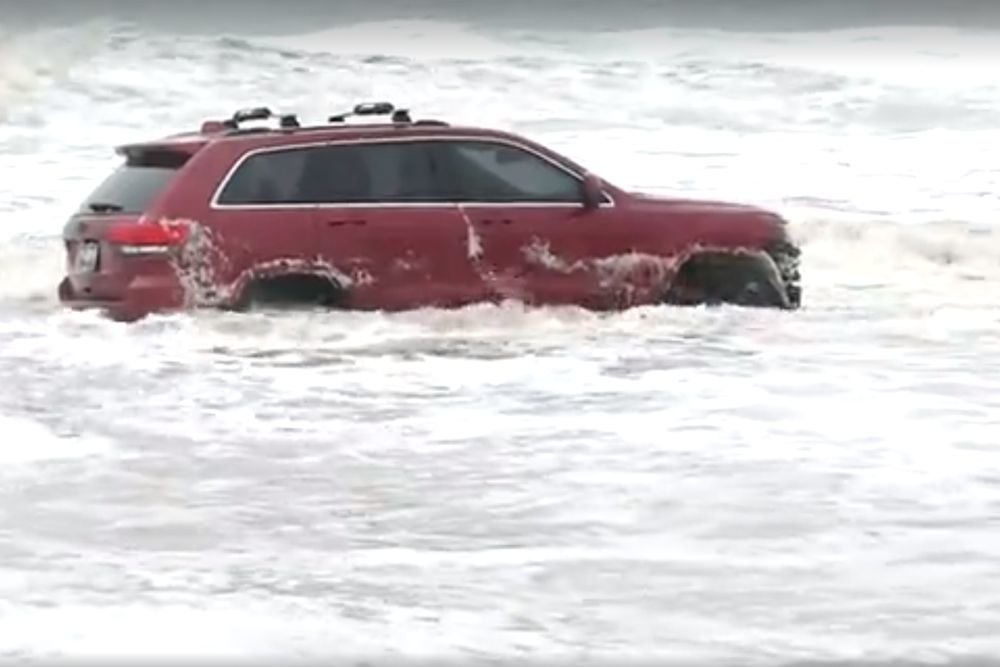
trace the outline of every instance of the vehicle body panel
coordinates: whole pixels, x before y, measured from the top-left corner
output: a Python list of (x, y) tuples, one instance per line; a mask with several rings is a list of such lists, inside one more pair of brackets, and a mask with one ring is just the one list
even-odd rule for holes
[(442, 205), (431, 207), (322, 207), (317, 210), (320, 237), (319, 247), (326, 261), (347, 273), (351, 284), (346, 303), (350, 307), (368, 310), (376, 309), (393, 310), (427, 307), (457, 307), (486, 299), (488, 294), (481, 276), (475, 271), (470, 253), (468, 230), (456, 205)]

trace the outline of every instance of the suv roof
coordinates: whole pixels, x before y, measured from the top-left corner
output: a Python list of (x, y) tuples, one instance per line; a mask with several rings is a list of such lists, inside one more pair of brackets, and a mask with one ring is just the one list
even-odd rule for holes
[[(180, 155), (184, 161), (211, 144), (235, 142), (248, 144), (253, 148), (279, 148), (285, 144), (298, 144), (300, 139), (323, 142), (340, 139), (353, 140), (375, 140), (393, 136), (402, 138), (443, 137), (490, 139), (516, 143), (544, 155), (581, 174), (589, 170), (568, 156), (514, 132), (480, 126), (456, 126), (440, 120), (430, 119), (412, 120), (409, 110), (398, 108), (388, 102), (359, 103), (350, 111), (329, 116), (325, 124), (302, 125), (295, 113), (279, 114), (264, 106), (237, 110), (230, 118), (205, 120), (199, 130), (177, 133), (156, 139), (138, 141), (116, 146), (115, 151), (124, 157), (143, 156), (145, 160), (162, 153), (170, 162)], [(347, 123), (351, 117), (376, 117), (389, 116), (388, 122)], [(261, 126), (257, 123), (275, 120), (277, 125)], [(606, 187), (613, 188), (611, 183), (605, 182)]]
[[(199, 130), (173, 134), (159, 139), (135, 142), (117, 147), (117, 151), (124, 154), (134, 149), (147, 149), (153, 146), (169, 147), (173, 150), (194, 153), (207, 144), (220, 141), (239, 141), (260, 138), (279, 138), (307, 134), (320, 140), (336, 137), (361, 138), (383, 136), (388, 133), (430, 129), (440, 132), (442, 128), (447, 128), (449, 133), (511, 138), (510, 133), (478, 127), (455, 127), (446, 122), (432, 119), (412, 120), (409, 110), (397, 108), (390, 102), (359, 103), (350, 111), (329, 116), (325, 124), (302, 125), (296, 113), (277, 113), (265, 106), (239, 109), (228, 119), (210, 119), (203, 122)], [(346, 122), (353, 117), (372, 117), (390, 116), (389, 122), (354, 124)], [(277, 119), (277, 126), (248, 126), (246, 124)]]

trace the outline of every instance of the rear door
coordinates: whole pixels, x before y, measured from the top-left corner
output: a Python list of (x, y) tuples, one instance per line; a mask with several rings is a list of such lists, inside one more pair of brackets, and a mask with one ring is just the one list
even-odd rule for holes
[(351, 277), (350, 304), (357, 308), (394, 310), (418, 307), (454, 307), (477, 301), (488, 294), (473, 264), (474, 252), (470, 252), (470, 232), (455, 203), (448, 198), (431, 144), (419, 139), (333, 142), (312, 156), (306, 178), (309, 199), (320, 203), (316, 211), (319, 240), (318, 249), (325, 262)]
[(503, 296), (520, 299), (541, 305), (582, 305), (599, 308), (607, 305), (614, 286), (610, 273), (618, 257), (630, 253), (639, 241), (636, 232), (617, 212), (610, 197), (599, 209), (588, 209), (583, 206), (582, 176), (525, 147), (505, 141), (485, 139), (449, 139), (440, 144), (451, 176), (459, 192), (463, 212), (472, 225), (482, 250), (482, 259), (495, 290)]
[(316, 205), (303, 195), (304, 168), (319, 146), (307, 145), (260, 149), (247, 153), (238, 163), (230, 178), (222, 185), (208, 215), (203, 238), (196, 240), (196, 266), (192, 266), (192, 279), (209, 291), (215, 286), (232, 286), (239, 288), (248, 278), (295, 272), (314, 272), (318, 270), (317, 235), (314, 218)]

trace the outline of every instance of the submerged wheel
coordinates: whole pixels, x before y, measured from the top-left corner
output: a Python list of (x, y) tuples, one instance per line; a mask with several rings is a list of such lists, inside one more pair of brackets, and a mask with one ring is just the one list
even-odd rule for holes
[(255, 279), (244, 288), (239, 296), (231, 306), (232, 310), (244, 312), (257, 308), (286, 308), (295, 309), (320, 307), (325, 308), (335, 308), (342, 304), (344, 292), (340, 285), (332, 279), (314, 274), (288, 274), (279, 276)]
[(800, 308), (802, 301), (801, 272), (800, 268), (802, 252), (800, 247), (787, 240), (781, 240), (768, 247), (766, 251), (773, 262), (779, 273), (792, 308)]
[(694, 255), (683, 264), (668, 289), (664, 302), (673, 305), (715, 305), (728, 304), (744, 306), (788, 309), (796, 307), (795, 300), (787, 290), (780, 274), (773, 263), (766, 258), (753, 254), (711, 252)]

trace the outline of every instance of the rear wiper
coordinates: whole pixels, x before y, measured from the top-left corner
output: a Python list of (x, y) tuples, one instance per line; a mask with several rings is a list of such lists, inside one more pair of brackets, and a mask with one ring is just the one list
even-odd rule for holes
[(88, 202), (88, 207), (91, 211), (100, 213), (111, 212), (119, 212), (124, 210), (123, 206), (117, 204), (106, 202)]

